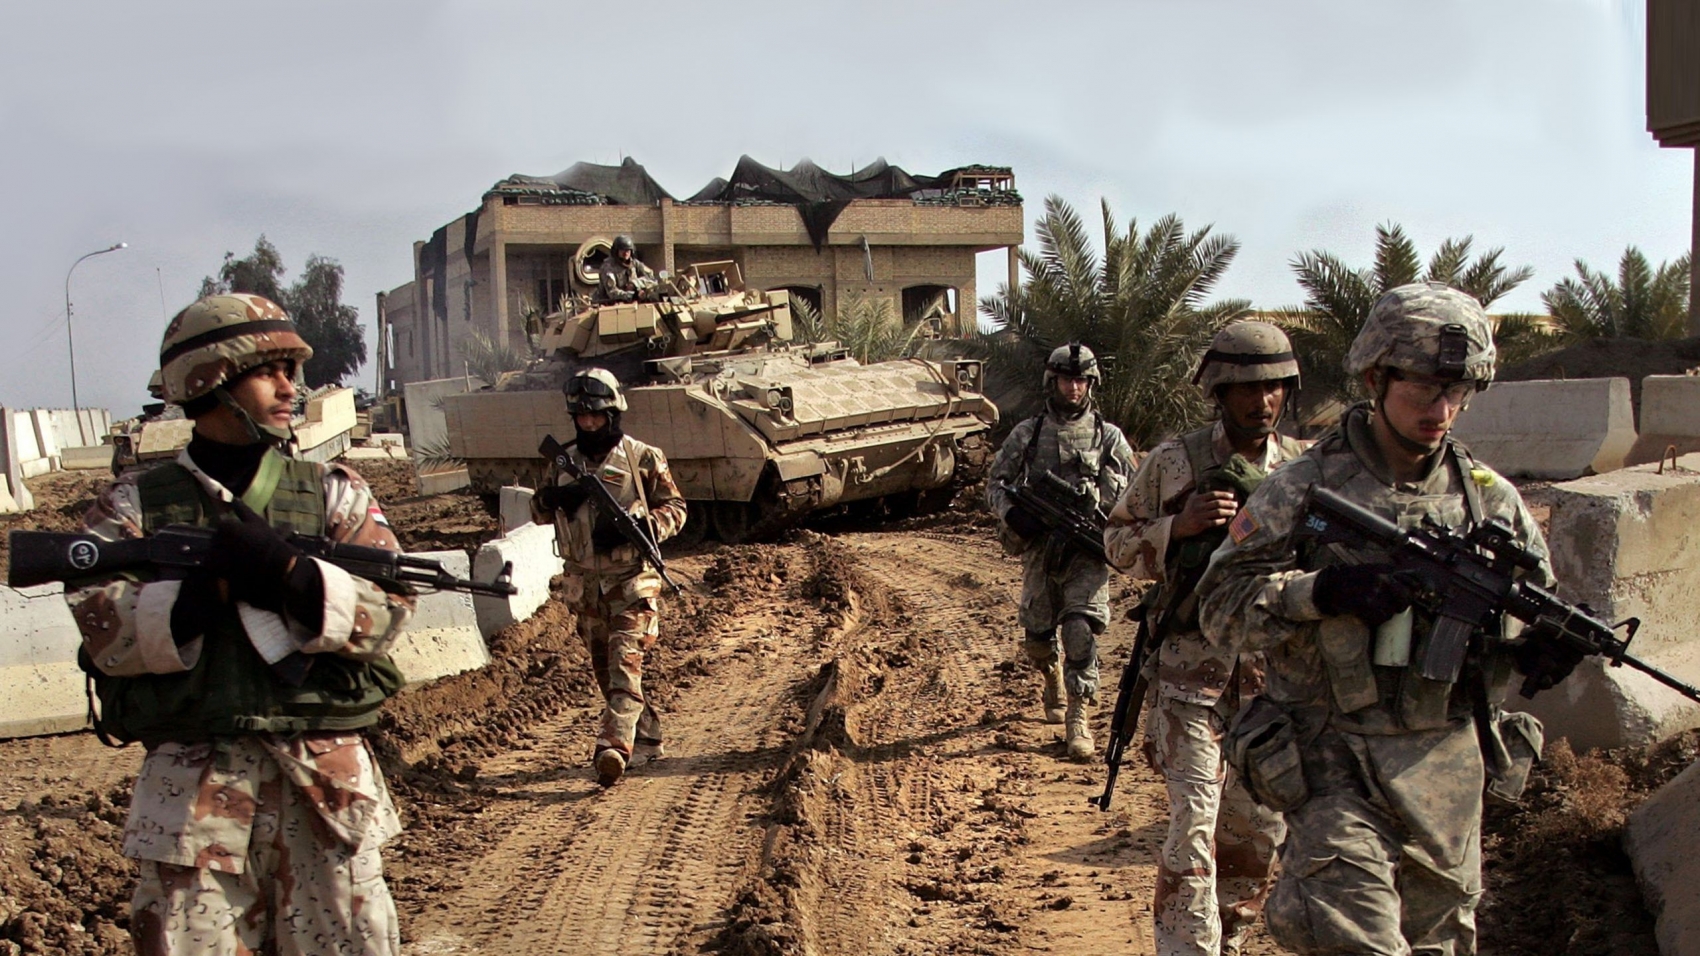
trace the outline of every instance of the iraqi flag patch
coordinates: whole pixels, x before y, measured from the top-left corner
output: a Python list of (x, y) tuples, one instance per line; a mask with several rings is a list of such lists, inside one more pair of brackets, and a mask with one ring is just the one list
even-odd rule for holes
[(1229, 534), (1237, 545), (1260, 528), (1260, 524), (1248, 508), (1242, 507), (1229, 524)]
[(368, 515), (369, 519), (382, 526), (389, 527), (387, 520), (379, 507), (374, 504), (368, 508)]

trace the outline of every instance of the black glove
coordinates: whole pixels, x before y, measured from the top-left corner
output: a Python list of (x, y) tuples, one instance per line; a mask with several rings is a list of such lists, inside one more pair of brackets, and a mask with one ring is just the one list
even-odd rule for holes
[(204, 568), (195, 568), (182, 580), (179, 595), (171, 609), (170, 628), (175, 644), (180, 647), (206, 634), (226, 607), (218, 586), (218, 576)]
[(1522, 642), (1514, 650), (1515, 667), (1526, 677), (1519, 692), (1525, 697), (1533, 697), (1535, 693), (1552, 688), (1568, 677), (1587, 653), (1557, 638), (1551, 631), (1541, 627), (1531, 627), (1524, 632)]
[(231, 503), (231, 513), (220, 520), (215, 531), (206, 567), (230, 582), (230, 598), (244, 601), (256, 607), (281, 613), (289, 593), (291, 563), (302, 558), (302, 552), (286, 541), (282, 534), (239, 499)]
[(1314, 585), (1313, 599), (1318, 609), (1326, 616), (1354, 614), (1369, 628), (1375, 628), (1411, 605), (1415, 594), (1411, 584), (1401, 576), (1399, 567), (1389, 562), (1354, 565), (1330, 565), (1319, 572)]
[(571, 516), (588, 500), (589, 492), (576, 482), (565, 485), (552, 485), (536, 490), (534, 497), (543, 511), (548, 512), (559, 511)]
[(599, 510), (592, 531), (592, 543), (595, 551), (605, 553), (610, 552), (618, 547), (629, 543), (618, 529), (613, 520)]
[(1032, 538), (1040, 536), (1049, 530), (1043, 522), (1019, 506), (1011, 506), (1004, 514), (1003, 519), (1006, 526), (1012, 531), (1023, 538)]

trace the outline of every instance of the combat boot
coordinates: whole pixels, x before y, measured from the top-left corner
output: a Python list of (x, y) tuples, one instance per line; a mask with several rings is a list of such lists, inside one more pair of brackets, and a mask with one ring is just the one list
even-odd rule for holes
[(1058, 658), (1052, 660), (1049, 664), (1042, 666), (1043, 683), (1042, 696), (1045, 724), (1062, 724), (1065, 718), (1064, 703), (1065, 692), (1062, 661)]
[(1094, 741), (1089, 725), (1089, 704), (1086, 698), (1070, 694), (1067, 702), (1066, 725), (1066, 746), (1068, 758), (1076, 762), (1087, 762), (1092, 759), (1094, 752)]
[(597, 753), (594, 763), (598, 776), (597, 783), (603, 787), (611, 787), (623, 776), (627, 763), (625, 757), (617, 750), (610, 747)]

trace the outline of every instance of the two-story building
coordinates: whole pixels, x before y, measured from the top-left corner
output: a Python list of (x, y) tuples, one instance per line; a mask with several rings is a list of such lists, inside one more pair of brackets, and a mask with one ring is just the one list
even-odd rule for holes
[(570, 274), (582, 245), (626, 233), (651, 268), (675, 270), (699, 261), (736, 260), (747, 287), (786, 290), (828, 316), (851, 296), (885, 298), (894, 316), (935, 318), (945, 335), (970, 327), (976, 317), (976, 254), (1006, 249), (1011, 283), (1017, 280), (1016, 252), (1023, 239), (1023, 209), (1008, 167), (969, 166), (921, 177), (880, 161), (843, 177), (805, 161), (785, 170), (764, 167), (745, 156), (728, 179), (715, 179), (688, 199), (676, 200), (630, 158), (617, 167), (581, 163), (551, 177), (511, 176), (486, 191), (478, 208), (414, 244), (414, 280), (378, 296), (379, 361), (386, 370), (384, 392), (409, 382), (461, 374), (466, 344), (474, 332), (518, 350), (526, 347), (525, 316), (554, 312), (571, 288)]

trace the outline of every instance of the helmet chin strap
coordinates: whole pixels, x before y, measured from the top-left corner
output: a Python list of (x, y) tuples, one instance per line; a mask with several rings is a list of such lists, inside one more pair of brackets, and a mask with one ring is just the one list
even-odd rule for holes
[(253, 418), (234, 398), (225, 387), (221, 386), (214, 389), (212, 393), (221, 405), (233, 412), (238, 422), (243, 428), (247, 436), (246, 444), (264, 442), (277, 446), (283, 445), (294, 437), (292, 428), (258, 424)]
[(1425, 456), (1434, 454), (1438, 449), (1416, 441), (1402, 434), (1385, 415), (1384, 411), (1386, 395), (1390, 384), (1390, 377), (1382, 373), (1375, 401), (1375, 409), (1385, 420), (1388, 433), (1399, 448), (1412, 455)]
[(1243, 442), (1266, 439), (1276, 432), (1281, 416), (1277, 416), (1276, 421), (1269, 425), (1241, 426), (1224, 410), (1221, 419), (1225, 433), (1231, 444), (1237, 445)]

